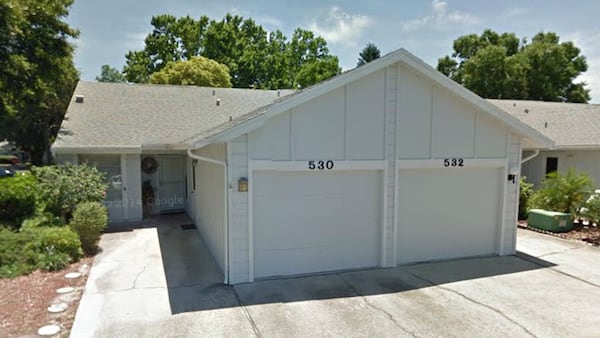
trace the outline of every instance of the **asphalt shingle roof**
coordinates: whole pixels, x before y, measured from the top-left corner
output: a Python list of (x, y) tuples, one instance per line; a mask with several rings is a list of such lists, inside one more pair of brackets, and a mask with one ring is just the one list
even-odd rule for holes
[[(227, 88), (216, 88), (188, 86), (127, 84), (88, 82), (80, 81), (76, 87), (58, 136), (53, 146), (54, 149), (75, 147), (79, 148), (110, 147), (141, 147), (145, 145), (176, 145), (205, 131), (226, 123), (256, 109), (270, 104), (279, 98), (292, 94), (293, 90), (262, 90)], [(75, 103), (76, 98), (80, 95), (84, 96), (84, 103)]]
[(551, 139), (555, 142), (557, 148), (600, 147), (600, 105), (596, 104), (584, 104), (553, 102), (514, 100), (487, 100), (491, 103), (503, 110), (511, 114)]

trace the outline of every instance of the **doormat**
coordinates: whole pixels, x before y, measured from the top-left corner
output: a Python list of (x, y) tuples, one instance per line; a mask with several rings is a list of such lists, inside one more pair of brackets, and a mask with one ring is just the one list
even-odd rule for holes
[(196, 229), (196, 228), (195, 224), (191, 223), (189, 224), (182, 224), (181, 227), (183, 230), (189, 230)]

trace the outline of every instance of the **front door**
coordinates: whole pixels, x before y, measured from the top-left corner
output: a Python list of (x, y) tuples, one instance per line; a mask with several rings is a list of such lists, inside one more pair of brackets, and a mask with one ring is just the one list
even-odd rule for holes
[(159, 157), (159, 198), (160, 212), (163, 213), (183, 211), (185, 206), (185, 197), (184, 158), (180, 156), (166, 156), (162, 157)]

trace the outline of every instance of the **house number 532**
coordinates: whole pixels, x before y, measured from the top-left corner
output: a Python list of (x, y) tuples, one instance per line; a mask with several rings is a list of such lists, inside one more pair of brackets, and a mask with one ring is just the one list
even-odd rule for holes
[(308, 169), (311, 170), (317, 170), (315, 169), (321, 170), (325, 170), (325, 169), (329, 170), (333, 169), (334, 165), (334, 162), (330, 160), (325, 161), (321, 160), (319, 161), (308, 161)]
[(463, 167), (464, 165), (464, 159), (460, 158), (447, 158), (443, 160), (444, 167)]

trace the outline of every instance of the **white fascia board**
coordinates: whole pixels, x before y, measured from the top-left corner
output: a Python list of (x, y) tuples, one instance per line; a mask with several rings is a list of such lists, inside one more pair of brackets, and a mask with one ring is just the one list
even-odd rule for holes
[(142, 147), (129, 147), (107, 146), (99, 146), (95, 147), (85, 146), (77, 147), (70, 146), (72, 147), (51, 147), (53, 153), (60, 154), (141, 154), (142, 150)]

